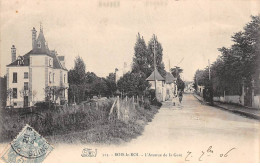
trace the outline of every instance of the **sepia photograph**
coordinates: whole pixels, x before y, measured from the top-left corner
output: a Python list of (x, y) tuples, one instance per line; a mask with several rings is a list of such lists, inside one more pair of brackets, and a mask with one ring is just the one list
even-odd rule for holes
[(255, 0), (12, 0), (6, 1), (0, 0), (0, 163), (260, 163), (260, 0)]

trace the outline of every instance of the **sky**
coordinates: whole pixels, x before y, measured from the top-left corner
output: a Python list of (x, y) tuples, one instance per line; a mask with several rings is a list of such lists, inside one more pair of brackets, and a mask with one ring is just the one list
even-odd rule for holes
[(260, 1), (256, 0), (130, 0), (40, 0), (11, 0), (9, 1), (1, 1), (0, 9), (1, 15), (0, 26), (1, 30), (0, 57), (1, 66), (0, 71), (1, 76), (6, 75), (6, 67), (11, 61), (11, 46), (15, 45), (17, 49), (17, 55), (23, 55), (31, 50), (32, 44), (31, 35), (31, 31), (34, 26), (39, 33), (40, 23), (42, 24), (44, 34), (50, 49), (55, 49), (59, 55), (65, 55), (66, 67), (70, 70), (74, 65), (74, 60), (77, 55), (82, 57), (86, 65), (86, 70), (95, 73), (99, 76), (105, 77), (117, 67), (122, 74), (124, 62), (127, 62), (127, 69), (130, 70), (131, 65), (134, 52), (134, 47), (138, 32), (142, 35), (147, 43), (151, 38), (154, 33), (163, 47), (163, 59), (167, 72), (169, 69), (169, 61), (171, 67), (177, 65), (184, 69), (182, 76), (184, 80), (192, 80), (196, 69), (204, 69), (208, 64), (208, 59), (212, 64), (220, 54), (217, 49), (223, 47), (230, 47), (232, 43), (231, 37), (235, 32), (242, 31), (245, 24), (250, 21), (250, 15), (255, 15), (259, 14), (260, 8)]

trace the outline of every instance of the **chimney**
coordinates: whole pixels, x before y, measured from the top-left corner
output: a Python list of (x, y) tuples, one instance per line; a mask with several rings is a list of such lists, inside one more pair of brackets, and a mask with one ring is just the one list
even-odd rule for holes
[(35, 28), (36, 27), (33, 27), (32, 32), (32, 49), (35, 47), (36, 43), (37, 32)]
[(58, 56), (58, 58), (63, 67), (65, 68), (65, 57), (63, 56)]
[(12, 61), (13, 63), (16, 59), (16, 49), (14, 45), (12, 45), (11, 50)]

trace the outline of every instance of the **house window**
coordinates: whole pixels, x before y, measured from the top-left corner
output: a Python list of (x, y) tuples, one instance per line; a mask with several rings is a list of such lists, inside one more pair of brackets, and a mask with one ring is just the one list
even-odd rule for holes
[(51, 71), (49, 74), (49, 83), (51, 83)]
[(14, 102), (14, 106), (17, 106), (17, 104), (18, 103)]
[(13, 88), (13, 98), (16, 99), (17, 97), (17, 88)]
[(24, 82), (24, 90), (28, 90), (29, 89), (29, 85), (28, 82)]
[(28, 79), (28, 72), (24, 72), (24, 79)]
[(55, 73), (53, 73), (53, 84), (55, 81)]
[(13, 83), (17, 83), (17, 73), (15, 71), (13, 74)]
[(40, 40), (37, 44), (37, 47), (40, 48), (41, 48), (41, 44)]
[(51, 63), (52, 62), (50, 58), (49, 60), (49, 66), (52, 66)]
[(66, 74), (64, 74), (64, 83), (67, 83), (65, 82), (66, 80)]

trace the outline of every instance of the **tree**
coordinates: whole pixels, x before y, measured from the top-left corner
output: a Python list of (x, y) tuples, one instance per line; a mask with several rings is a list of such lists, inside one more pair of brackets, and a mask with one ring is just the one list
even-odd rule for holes
[[(23, 99), (23, 101), (25, 96), (29, 96), (31, 93), (30, 89), (25, 89), (25, 87), (24, 87), (19, 91), (20, 93), (20, 95)], [(24, 100), (24, 102), (25, 102), (25, 101)], [(28, 100), (28, 102), (29, 102), (29, 101)], [(28, 103), (27, 102), (27, 104), (28, 104)]]
[(176, 66), (175, 67), (170, 69), (171, 73), (175, 78), (179, 78), (181, 73), (183, 72), (183, 69), (179, 68), (181, 67)]
[(78, 85), (84, 83), (85, 79), (85, 76), (86, 66), (82, 58), (78, 56), (74, 61), (74, 68), (71, 70), (70, 70), (68, 74), (69, 74), (69, 79), (68, 81), (70, 84), (74, 84)]
[(11, 88), (10, 87), (7, 91), (7, 98), (9, 99), (9, 103), (10, 107), (12, 104), (11, 99), (12, 101), (13, 95), (13, 89)]
[(101, 97), (101, 95), (105, 95), (105, 93), (107, 90), (107, 86), (104, 78), (97, 78), (94, 82), (93, 90), (94, 94), (99, 95), (97, 96)]
[(51, 87), (49, 86), (48, 86), (44, 88), (45, 96), (45, 102), (46, 100), (49, 104), (49, 110), (50, 108), (51, 98), (53, 94), (53, 91)]
[(33, 90), (32, 93), (32, 102), (33, 106), (35, 103), (35, 99), (37, 95), (37, 91), (35, 90)]
[(109, 73), (109, 74), (106, 78), (105, 80), (107, 88), (107, 92), (106, 92), (108, 96), (113, 96), (117, 89), (115, 77), (115, 73)]
[(132, 72), (135, 73), (142, 72), (147, 74), (148, 77), (149, 71), (148, 56), (148, 52), (146, 44), (143, 38), (143, 35), (141, 38), (139, 33), (138, 32), (137, 39), (137, 40), (135, 44), (134, 50), (134, 54), (132, 68)]
[(0, 108), (2, 107), (3, 109), (6, 105), (7, 99), (7, 76), (5, 75), (4, 77), (0, 77)]
[[(243, 30), (234, 34), (231, 38), (234, 43), (230, 48), (223, 47), (218, 49), (221, 54), (215, 62), (210, 66), (211, 72), (212, 84), (214, 95), (217, 96), (223, 95), (224, 90), (226, 95), (242, 95), (242, 84), (244, 83), (246, 87), (252, 88), (253, 86), (252, 82), (255, 81), (256, 85), (255, 89), (255, 93), (260, 93), (260, 82), (259, 78), (260, 72), (260, 15), (257, 16), (251, 16), (251, 21), (247, 24), (245, 26)], [(199, 75), (197, 71), (194, 78), (200, 86), (200, 84), (205, 86), (205, 88), (209, 87), (210, 83), (208, 77), (208, 66)]]
[[(86, 82), (86, 66), (82, 58), (78, 56), (74, 61), (74, 68), (68, 72), (68, 82), (70, 85), (69, 96), (73, 96), (74, 97), (73, 102), (75, 99), (75, 90), (77, 90), (76, 94), (77, 100), (76, 100), (78, 103), (84, 100), (85, 100)], [(71, 90), (72, 86), (74, 88)], [(71, 102), (71, 97), (70, 100)]]
[(150, 85), (149, 84), (146, 80), (146, 76), (145, 73), (140, 72), (138, 73), (127, 72), (123, 77), (122, 76), (118, 82), (118, 89), (125, 94), (130, 96), (137, 95), (143, 95), (145, 90), (149, 88)]
[[(156, 66), (159, 72), (162, 76), (165, 76), (166, 74), (164, 63), (162, 62), (163, 54), (163, 49), (161, 44), (158, 40), (156, 36), (155, 39), (156, 47), (155, 45), (156, 62)], [(154, 38), (152, 37), (148, 43), (147, 58), (148, 65), (149, 69), (149, 73), (145, 73), (147, 77), (151, 74), (154, 69), (154, 51), (153, 47), (154, 43)]]

